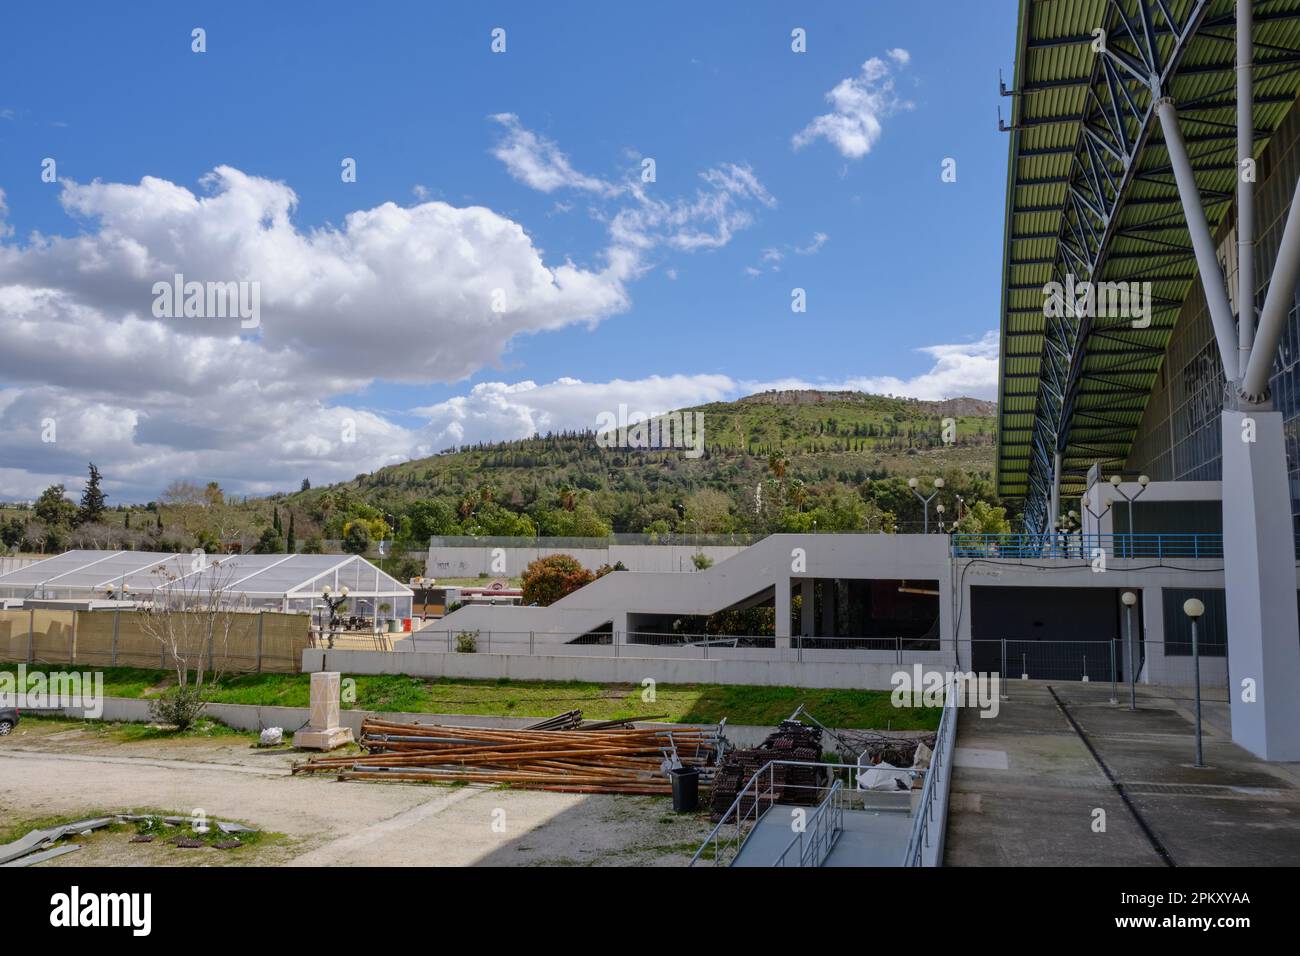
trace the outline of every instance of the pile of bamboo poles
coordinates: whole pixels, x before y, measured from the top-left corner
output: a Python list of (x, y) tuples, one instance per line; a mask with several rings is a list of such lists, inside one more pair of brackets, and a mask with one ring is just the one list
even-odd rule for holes
[(504, 784), (519, 788), (578, 793), (670, 794), (671, 784), (666, 772), (669, 757), (675, 752), (682, 762), (706, 766), (716, 763), (717, 739), (713, 733), (695, 728), (680, 729), (611, 727), (565, 730), (509, 729), (397, 723), (377, 718), (366, 718), (359, 743), (368, 754), (314, 757), (293, 767), (293, 773), (335, 772), (340, 780), (372, 780)]

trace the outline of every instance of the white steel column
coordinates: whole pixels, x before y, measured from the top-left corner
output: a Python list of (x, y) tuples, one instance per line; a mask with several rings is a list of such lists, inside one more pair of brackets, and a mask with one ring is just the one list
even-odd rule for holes
[(1238, 155), (1237, 188), (1238, 302), (1238, 368), (1241, 375), (1245, 374), (1253, 344), (1255, 324), (1255, 281), (1254, 258), (1255, 239), (1254, 180), (1253, 160), (1254, 154), (1253, 89), (1253, 14), (1251, 0), (1240, 0), (1237, 4), (1237, 151)]
[(1230, 382), (1238, 381), (1237, 338), (1231, 307), (1204, 212), (1172, 99), (1167, 96), (1156, 100), (1156, 111), (1159, 117), (1195, 254), (1226, 378)]
[(1298, 628), (1296, 558), (1281, 412), (1266, 410), (1224, 410), (1222, 417), (1222, 467), (1225, 591), (1227, 604), (1229, 687), (1233, 741), (1265, 760), (1300, 761), (1300, 632)]
[(1060, 507), (1060, 476), (1062, 464), (1062, 456), (1059, 451), (1054, 454), (1052, 487), (1051, 491), (1047, 526), (1049, 533), (1054, 534), (1058, 527)]
[[(1295, 302), (1295, 285), (1300, 268), (1300, 204), (1294, 194), (1288, 213), (1264, 304), (1260, 312), (1258, 328), (1248, 367), (1243, 372), (1240, 389), (1243, 396), (1253, 402), (1259, 402), (1266, 394), (1283, 326)], [(1300, 182), (1296, 190), (1300, 194)]]

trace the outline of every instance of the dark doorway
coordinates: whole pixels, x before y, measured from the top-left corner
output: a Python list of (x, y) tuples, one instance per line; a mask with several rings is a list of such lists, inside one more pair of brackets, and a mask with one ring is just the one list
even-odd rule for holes
[[(1124, 645), (1112, 643), (1125, 637), (1120, 596), (1126, 589), (1090, 588), (984, 587), (971, 587), (972, 669), (981, 672), (997, 672), (1013, 679), (1026, 674), (1032, 679), (1071, 680), (1111, 681), (1124, 679)], [(1140, 597), (1132, 619), (1141, 622), (1140, 590), (1133, 589)], [(1140, 641), (1140, 622), (1135, 637)]]

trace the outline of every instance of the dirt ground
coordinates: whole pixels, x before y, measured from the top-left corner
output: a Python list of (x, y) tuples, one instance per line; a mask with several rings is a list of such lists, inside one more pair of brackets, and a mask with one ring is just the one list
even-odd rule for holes
[(6, 828), (27, 820), (149, 808), (188, 815), (201, 808), (209, 818), (238, 820), (281, 836), (236, 851), (178, 850), (158, 844), (131, 844), (128, 834), (105, 834), (83, 840), (84, 849), (40, 865), (264, 865), (343, 866), (590, 865), (669, 866), (686, 864), (711, 827), (705, 814), (673, 814), (667, 797), (581, 795), (419, 784), (347, 782), (312, 775), (290, 776), (289, 767), (299, 756), (291, 750), (256, 749), (250, 735), (126, 742), (92, 726), (42, 720), (22, 722), (10, 737), (0, 739), (0, 823)]

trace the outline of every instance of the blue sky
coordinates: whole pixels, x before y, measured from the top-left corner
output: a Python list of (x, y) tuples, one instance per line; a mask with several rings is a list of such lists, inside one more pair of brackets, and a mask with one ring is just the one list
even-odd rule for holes
[[(334, 479), (451, 444), (554, 427), (590, 427), (598, 411), (629, 400), (651, 412), (780, 382), (992, 397), (1007, 141), (996, 129), (997, 71), (1012, 69), (1013, 2), (609, 4), (323, 3), (133, 3), (125, 15), (96, 4), (7, 4), (0, 14), (0, 327), (16, 346), (0, 367), (0, 496), (28, 497), (53, 480), (76, 481), (93, 455), (119, 498), (149, 498), (172, 478), (212, 479), (251, 493)], [(176, 269), (201, 280), (260, 281), (264, 305), (258, 329), (150, 316), (150, 286)], [(505, 313), (481, 312), (481, 295), (494, 281), (509, 291)], [(86, 346), (94, 359), (58, 364), (36, 352)], [(335, 432), (348, 414), (362, 435), (340, 443)], [(806, 290), (807, 312), (791, 312), (792, 288)], [(956, 159), (956, 183), (940, 180), (943, 159)], [(807, 52), (791, 51), (793, 28), (805, 29)], [(340, 179), (343, 158), (356, 159), (356, 182)], [(505, 29), (505, 53), (491, 52), (492, 29)], [(206, 30), (206, 52), (191, 51), (193, 28)], [(45, 158), (56, 160), (58, 182), (41, 181)], [(640, 182), (644, 158), (655, 160), (655, 182)], [(40, 440), (47, 419), (61, 426), (57, 441)]]

